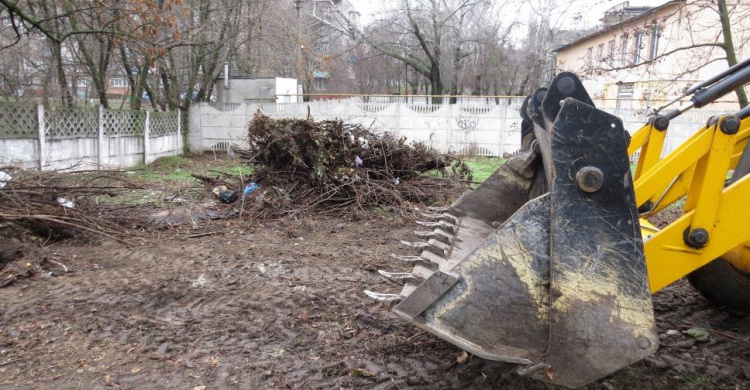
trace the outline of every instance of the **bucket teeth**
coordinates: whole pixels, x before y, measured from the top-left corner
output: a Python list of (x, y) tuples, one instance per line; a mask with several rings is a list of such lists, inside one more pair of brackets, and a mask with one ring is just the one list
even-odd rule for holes
[(438, 268), (445, 265), (446, 261), (444, 257), (437, 254), (431, 251), (424, 251), (419, 255), (424, 263), (433, 266), (437, 266)]
[(425, 262), (426, 260), (419, 256), (413, 256), (403, 255), (391, 254), (392, 257), (398, 260), (406, 262)]
[(422, 280), (413, 274), (408, 272), (390, 272), (381, 270), (377, 270), (379, 274), (392, 281), (397, 282), (402, 284), (408, 281), (412, 281), (416, 283), (421, 283)]
[(445, 213), (434, 214), (428, 213), (422, 213), (422, 216), (429, 219), (433, 221), (445, 221), (457, 225), (459, 222), (459, 218), (451, 214)]
[(431, 245), (426, 242), (411, 242), (403, 240), (399, 241), (405, 245), (410, 247), (423, 249), (425, 248), (429, 248), (430, 246)]
[(446, 262), (443, 257), (430, 251), (423, 251), (420, 256), (415, 256), (391, 254), (392, 257), (396, 259), (404, 262), (413, 263), (422, 263), (429, 268), (435, 268), (440, 266)]
[(364, 293), (371, 298), (382, 303), (386, 304), (390, 304), (394, 303), (403, 299), (403, 297), (399, 294), (378, 293), (367, 290), (365, 290)]
[(451, 233), (456, 234), (458, 230), (458, 229), (457, 225), (453, 224), (443, 221), (434, 222), (416, 221), (417, 224), (427, 227), (439, 228), (443, 228)]
[(427, 242), (411, 242), (402, 240), (401, 243), (405, 245), (410, 247), (417, 248), (425, 250), (433, 251), (440, 255), (446, 255), (450, 249), (450, 245), (433, 239), (432, 239)]
[(454, 240), (454, 236), (439, 229), (437, 229), (430, 231), (413, 231), (414, 235), (420, 238), (430, 239), (434, 239), (442, 242), (447, 244), (451, 244)]
[(420, 238), (428, 238), (426, 239), (432, 238), (436, 238), (439, 236), (433, 231), (413, 231), (412, 233), (416, 236)]
[(447, 243), (434, 239), (429, 239), (428, 243), (432, 249), (433, 248), (437, 249), (441, 253), (445, 253), (445, 254), (449, 253), (451, 249), (451, 245)]

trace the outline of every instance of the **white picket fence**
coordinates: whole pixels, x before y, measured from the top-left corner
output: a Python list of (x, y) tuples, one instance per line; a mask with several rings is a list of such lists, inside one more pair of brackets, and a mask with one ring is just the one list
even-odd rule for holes
[[(460, 101), (456, 104), (428, 104), (424, 101), (400, 97), (384, 97), (379, 99), (371, 98), (366, 102), (359, 98), (284, 104), (269, 103), (259, 104), (249, 103), (216, 105), (205, 103), (193, 105), (189, 113), (189, 147), (191, 151), (225, 150), (232, 144), (247, 146), (247, 125), (257, 111), (275, 119), (288, 118), (307, 118), (309, 114), (314, 120), (340, 119), (348, 123), (354, 123), (383, 132), (387, 131), (411, 141), (421, 141), (443, 152), (453, 152), (460, 155), (501, 156), (518, 151), (521, 143), (520, 135), (521, 119), (519, 112), (523, 97), (491, 98), (473, 98)], [(665, 154), (672, 151), (705, 123), (709, 117), (724, 112), (693, 110), (671, 121), (664, 149)], [(608, 111), (622, 119), (626, 129), (632, 133), (642, 126), (648, 117), (644, 110), (613, 109)]]
[(0, 108), (0, 165), (10, 165), (47, 170), (78, 170), (124, 168), (151, 162), (160, 157), (182, 154), (181, 112), (158, 112), (111, 110), (100, 107), (96, 109), (63, 108), (47, 109), (42, 105), (1, 103)]

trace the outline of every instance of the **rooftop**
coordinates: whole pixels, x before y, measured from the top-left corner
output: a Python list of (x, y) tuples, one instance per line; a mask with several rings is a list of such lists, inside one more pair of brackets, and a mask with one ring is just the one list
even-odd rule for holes
[[(679, 5), (684, 5), (686, 0), (673, 0), (656, 7), (650, 8), (632, 17), (617, 23), (604, 27), (600, 30), (569, 43), (561, 46), (553, 50), (553, 52), (558, 52), (577, 45), (580, 43), (617, 29), (629, 23), (646, 18), (662, 10)], [(628, 2), (626, 2), (612, 8), (615, 9), (618, 7), (627, 7)], [(629, 7), (632, 8), (643, 8), (641, 7)], [(613, 11), (611, 9), (606, 12)], [(606, 18), (607, 13), (605, 13)]]

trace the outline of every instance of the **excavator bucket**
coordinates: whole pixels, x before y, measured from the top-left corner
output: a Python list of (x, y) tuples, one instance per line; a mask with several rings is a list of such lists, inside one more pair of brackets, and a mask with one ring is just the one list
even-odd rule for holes
[(618, 118), (595, 108), (577, 76), (564, 72), (554, 79), (548, 90), (542, 88), (526, 99), (522, 108), (523, 149), (472, 192), (464, 194), (451, 207), (433, 211), (421, 225), (431, 229), (415, 233), (424, 240), (404, 243), (421, 251), (419, 255), (393, 256), (399, 260), (414, 264), (411, 272), (381, 272), (382, 276), (404, 283), (399, 294), (365, 293), (374, 299), (395, 305), (392, 310), (403, 319), (481, 358), (521, 364), (518, 373), (572, 388), (583, 386), (654, 353), (658, 344), (642, 242), (627, 153), (629, 137)]

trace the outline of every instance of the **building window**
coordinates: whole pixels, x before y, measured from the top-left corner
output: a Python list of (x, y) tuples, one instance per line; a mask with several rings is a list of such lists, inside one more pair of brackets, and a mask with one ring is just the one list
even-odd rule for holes
[(110, 87), (122, 88), (127, 86), (124, 78), (120, 77), (109, 78), (109, 83)]
[(315, 50), (316, 54), (324, 54), (329, 53), (330, 49), (330, 43), (326, 42), (320, 42), (316, 45)]
[(615, 53), (615, 49), (616, 43), (615, 45), (615, 40), (611, 40), (608, 44), (609, 45), (608, 49), (609, 49), (608, 59), (608, 63), (610, 67), (614, 66)]
[(587, 51), (587, 60), (586, 65), (589, 70), (593, 69), (593, 62), (594, 64), (593, 57), (593, 47), (589, 47)]
[(601, 68), (605, 60), (604, 49), (604, 45), (603, 43), (599, 45), (597, 49), (597, 59), (599, 64), (598, 67)]
[(659, 42), (661, 34), (661, 28), (655, 25), (651, 32), (649, 52), (649, 60), (655, 59), (658, 55), (659, 46)]
[(641, 52), (643, 44), (643, 33), (639, 31), (635, 34), (634, 47), (632, 61), (633, 64), (641, 64), (642, 60)]
[(634, 91), (634, 83), (622, 83), (618, 85), (617, 108), (632, 108), (633, 97)]
[(620, 52), (620, 64), (621, 66), (625, 66), (627, 65), (628, 39), (628, 35), (626, 34), (621, 37)]
[(327, 89), (328, 79), (324, 78), (315, 78), (313, 81), (313, 88), (317, 91), (324, 91)]
[(87, 87), (89, 84), (89, 80), (86, 78), (78, 78), (77, 81), (77, 86), (80, 87)]

